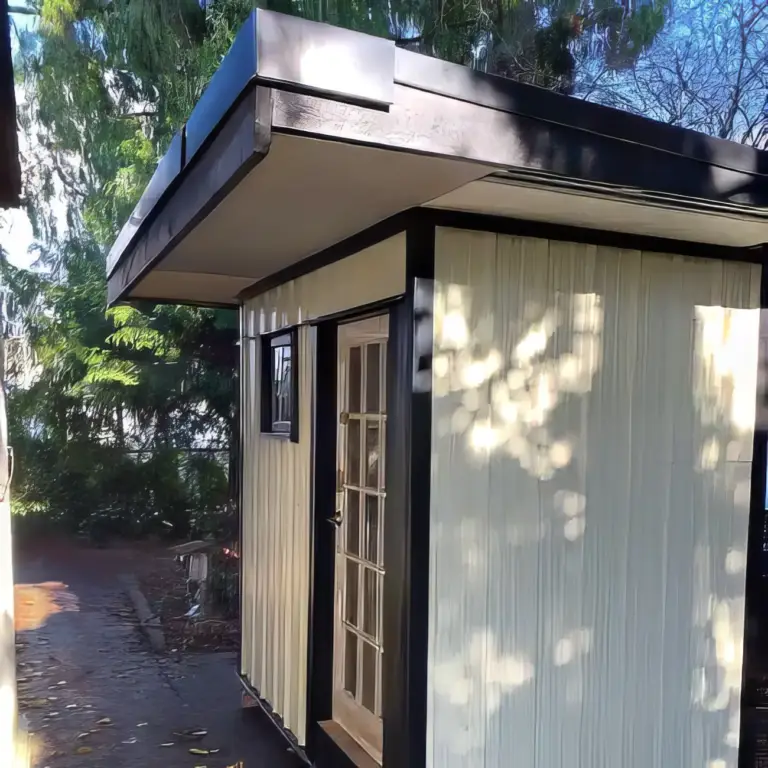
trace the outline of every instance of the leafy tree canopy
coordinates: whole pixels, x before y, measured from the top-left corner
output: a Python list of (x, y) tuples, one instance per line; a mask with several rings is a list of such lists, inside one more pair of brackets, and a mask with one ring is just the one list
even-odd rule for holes
[[(11, 11), (36, 17), (36, 23), (18, 30), (17, 79), (24, 93), (18, 115), (25, 138), (24, 165), (27, 207), (36, 237), (36, 263), (32, 271), (3, 266), (5, 329), (13, 328), (10, 402), (11, 433), (19, 458), (16, 479), (17, 509), (45, 511), (80, 527), (103, 519), (144, 529), (164, 517), (181, 529), (191, 525), (191, 511), (217, 507), (227, 498), (227, 465), (234, 466), (236, 319), (232, 313), (180, 307), (119, 307), (105, 312), (105, 254), (131, 211), (175, 132), (182, 126), (252, 7), (250, 0), (34, 0)], [(517, 0), (368, 0), (263, 0), (268, 8), (391, 38), (401, 46), (493, 73), (752, 143), (765, 141), (767, 6), (757, 0)]]

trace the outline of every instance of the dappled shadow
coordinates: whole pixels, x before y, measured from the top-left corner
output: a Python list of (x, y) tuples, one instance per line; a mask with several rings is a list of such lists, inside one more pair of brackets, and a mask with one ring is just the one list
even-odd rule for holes
[(705, 768), (736, 766), (739, 733), (746, 552), (757, 360), (759, 270), (751, 266), (472, 232), (437, 232), (433, 371), (433, 456), (431, 574), (431, 764), (445, 767), (492, 764), (513, 753), (519, 766), (616, 764), (657, 768), (683, 764)]

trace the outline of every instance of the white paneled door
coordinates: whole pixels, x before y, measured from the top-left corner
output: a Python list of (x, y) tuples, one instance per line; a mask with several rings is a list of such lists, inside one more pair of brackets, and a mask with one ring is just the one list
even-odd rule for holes
[(338, 342), (338, 424), (337, 490), (336, 589), (334, 647), (334, 719), (377, 760), (381, 763), (382, 739), (381, 699), (382, 695), (382, 605), (384, 568), (383, 555), (383, 533), (386, 493), (384, 484), (386, 416), (386, 373), (388, 316), (378, 316), (340, 326)]

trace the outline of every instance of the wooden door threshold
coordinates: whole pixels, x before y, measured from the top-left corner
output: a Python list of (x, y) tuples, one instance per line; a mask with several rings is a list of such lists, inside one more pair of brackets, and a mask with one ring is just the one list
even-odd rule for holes
[(332, 720), (328, 720), (317, 723), (324, 732), (345, 755), (356, 768), (382, 768), (381, 764), (372, 757), (340, 724)]

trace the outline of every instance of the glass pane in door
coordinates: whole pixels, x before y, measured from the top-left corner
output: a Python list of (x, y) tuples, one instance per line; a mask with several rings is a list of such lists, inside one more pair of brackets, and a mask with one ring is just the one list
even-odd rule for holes
[(355, 697), (357, 690), (357, 655), (358, 638), (353, 632), (345, 632), (345, 668), (344, 688)]
[(366, 470), (365, 487), (378, 491), (379, 489), (379, 462), (380, 450), (379, 435), (380, 431), (378, 421), (366, 420)]
[(347, 551), (351, 554), (356, 555), (360, 555), (360, 491), (348, 490), (346, 492), (346, 545)]
[(366, 413), (378, 413), (380, 409), (381, 374), (380, 367), (381, 363), (380, 358), (382, 345), (377, 343), (367, 345), (366, 350)]
[(360, 471), (361, 467), (361, 421), (359, 416), (354, 416), (350, 414), (348, 417), (346, 441), (346, 483), (349, 487), (356, 488), (361, 487)]
[(370, 711), (374, 711), (376, 707), (376, 692), (378, 683), (377, 678), (377, 651), (374, 645), (362, 640), (362, 687), (361, 696), (363, 706)]
[(365, 494), (365, 508), (363, 528), (363, 554), (364, 558), (373, 563), (379, 564), (379, 514), (378, 509), (380, 500), (377, 495)]

